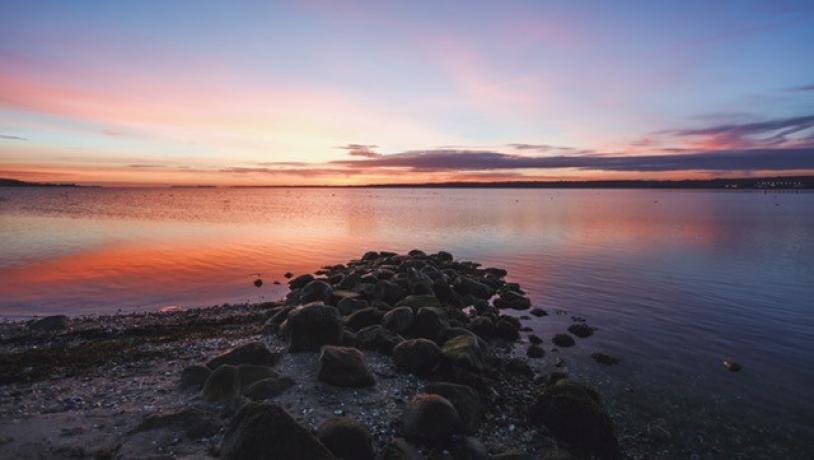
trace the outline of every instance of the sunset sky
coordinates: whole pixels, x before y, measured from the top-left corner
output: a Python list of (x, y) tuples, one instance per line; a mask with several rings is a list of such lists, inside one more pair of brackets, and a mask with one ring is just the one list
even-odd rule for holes
[(550, 2), (382, 2), (276, 1), (272, 2), (150, 1), (10, 1), (4, 1), (0, 18), (0, 176), (26, 180), (110, 184), (349, 184), (399, 182), (707, 177), (814, 173), (814, 1)]

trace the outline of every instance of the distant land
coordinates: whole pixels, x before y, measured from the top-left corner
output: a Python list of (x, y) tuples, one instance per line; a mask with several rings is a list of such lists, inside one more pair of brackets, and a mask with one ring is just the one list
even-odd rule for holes
[(0, 178), (0, 186), (9, 187), (79, 187), (81, 186), (76, 184), (62, 183), (41, 183), (21, 181), (16, 179)]
[[(382, 184), (339, 186), (322, 186), (328, 188), (537, 188), (560, 189), (566, 188), (579, 189), (604, 188), (609, 189), (763, 189), (814, 189), (814, 176), (779, 176), (777, 177), (743, 178), (721, 178), (697, 180), (605, 180), (583, 181), (513, 181), (491, 182), (454, 182), (432, 183)], [(235, 186), (232, 188), (277, 188), (290, 186)], [(315, 186), (300, 186), (312, 189)]]
[[(347, 185), (246, 185), (224, 186), (224, 188), (473, 188), (532, 189), (536, 188), (555, 189), (735, 189), (758, 190), (807, 190), (814, 189), (814, 176), (778, 176), (773, 177), (695, 179), (679, 180), (613, 180), (561, 181), (512, 181), (490, 182), (459, 182)], [(68, 183), (42, 183), (21, 181), (14, 179), (0, 178), (0, 186), (5, 187), (100, 187), (95, 185), (83, 185)], [(170, 185), (169, 188), (219, 188), (215, 185)]]

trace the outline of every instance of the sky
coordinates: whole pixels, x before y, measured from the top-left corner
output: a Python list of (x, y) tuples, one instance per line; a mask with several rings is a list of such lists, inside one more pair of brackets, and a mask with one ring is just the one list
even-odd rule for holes
[(626, 179), (667, 179), (814, 174), (814, 0), (641, 2), (535, 1), (332, 2), (328, 1), (69, 1), (5, 0), (0, 17), (0, 176), (25, 180), (113, 185), (211, 184), (216, 185), (321, 185), (462, 181)]

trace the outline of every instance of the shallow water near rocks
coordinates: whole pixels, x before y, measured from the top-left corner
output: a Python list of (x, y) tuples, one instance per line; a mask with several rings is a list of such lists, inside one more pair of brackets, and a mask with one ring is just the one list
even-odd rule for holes
[[(566, 370), (600, 386), (619, 424), (649, 453), (699, 455), (703, 458), (804, 457), (813, 449), (814, 404), (809, 397), (814, 365), (814, 194), (729, 191), (645, 190), (247, 189), (0, 189), (0, 316), (14, 318), (57, 313), (73, 315), (163, 309), (281, 298), (286, 293), (284, 272), (305, 273), (359, 256), (368, 249), (450, 251), (458, 258), (503, 267), (549, 315), (523, 322), (543, 338), (546, 357), (533, 362), (549, 371), (559, 356)], [(598, 331), (571, 348), (552, 351), (551, 337), (570, 326), (573, 316), (583, 317)], [(602, 366), (589, 357), (597, 351), (622, 359), (617, 366)], [(744, 368), (735, 374), (721, 365), (724, 359), (738, 361)], [(265, 282), (260, 289), (253, 285), (257, 273)]]

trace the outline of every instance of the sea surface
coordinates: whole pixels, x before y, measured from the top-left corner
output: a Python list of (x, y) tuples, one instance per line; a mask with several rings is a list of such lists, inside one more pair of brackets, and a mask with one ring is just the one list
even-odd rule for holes
[[(550, 316), (525, 321), (548, 343), (546, 357), (538, 365), (551, 369), (559, 357), (565, 370), (600, 387), (626, 439), (668, 457), (726, 458), (799, 457), (814, 453), (814, 193), (670, 190), (312, 189), (178, 189), (0, 188), (0, 318), (19, 318), (60, 313), (77, 315), (165, 309), (276, 299), (285, 295), (285, 272), (303, 273), (358, 257), (368, 250), (448, 250), (458, 258), (504, 268)], [(574, 316), (585, 318), (598, 332), (569, 349), (551, 351), (550, 336), (566, 329)], [(597, 350), (622, 359), (618, 366), (601, 366), (589, 358)], [(739, 361), (744, 370), (734, 374), (722, 366), (723, 359)], [(260, 289), (252, 285), (258, 274), (265, 282)]]

